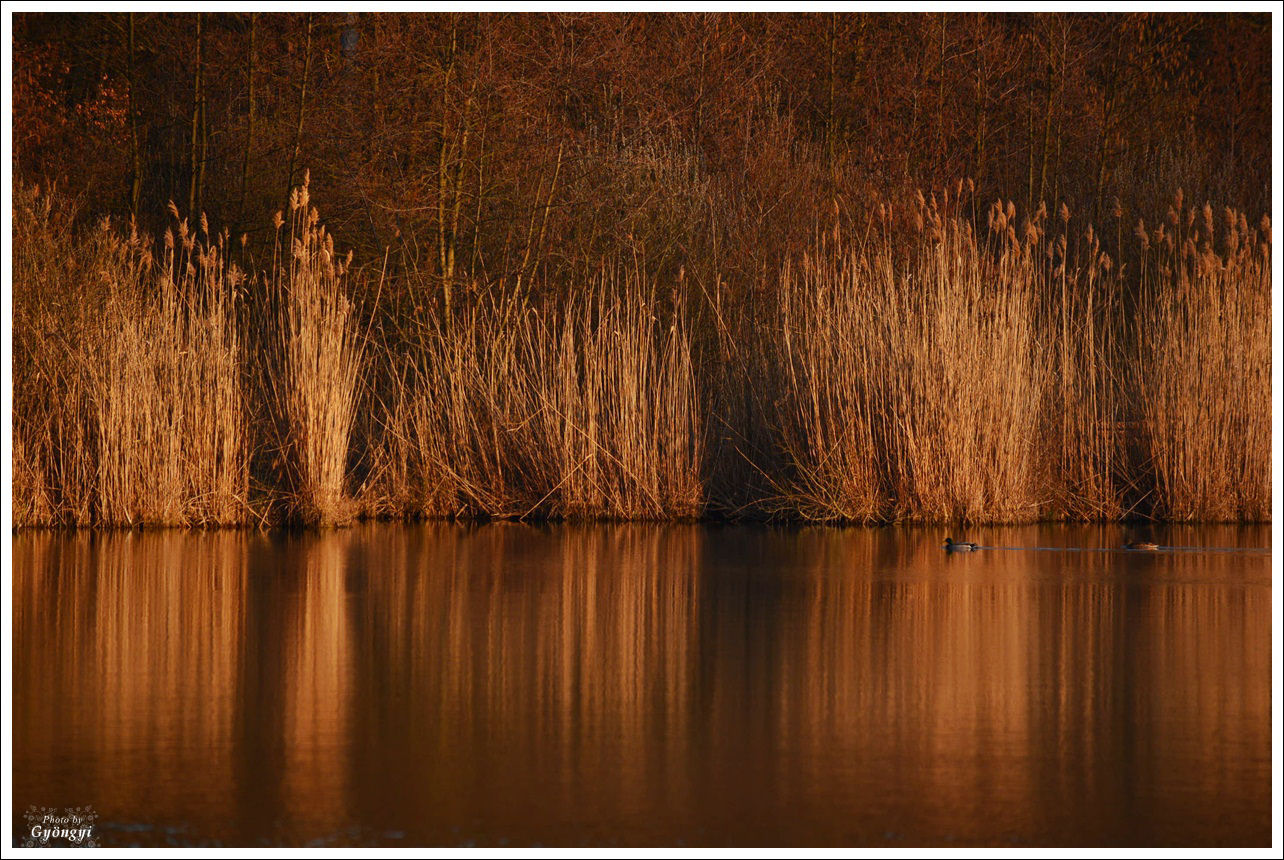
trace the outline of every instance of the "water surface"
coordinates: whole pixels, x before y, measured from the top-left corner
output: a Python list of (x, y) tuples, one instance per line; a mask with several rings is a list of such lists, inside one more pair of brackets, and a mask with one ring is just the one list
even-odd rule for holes
[(13, 542), (13, 769), (15, 833), (28, 806), (95, 807), (102, 844), (667, 845), (1269, 845), (1271, 818), (1271, 597), (1269, 527), (1157, 527), (1150, 536), (1176, 550), (1122, 553), (1120, 529), (1045, 526), (975, 530), (965, 537), (998, 548), (946, 556), (939, 529), (775, 529), (762, 527), (449, 525), (369, 525), (327, 534), (229, 532), (21, 533)]

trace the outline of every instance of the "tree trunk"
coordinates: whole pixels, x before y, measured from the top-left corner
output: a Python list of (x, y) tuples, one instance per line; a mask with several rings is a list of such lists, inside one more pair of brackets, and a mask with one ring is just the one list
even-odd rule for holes
[(837, 13), (831, 13), (829, 22), (828, 45), (828, 81), (826, 135), (826, 153), (831, 182), (836, 184), (836, 135), (837, 137), (835, 106), (836, 60), (836, 31)]
[(256, 51), (255, 38), (258, 13), (252, 11), (250, 19), (248, 54), (246, 71), (248, 102), (246, 135), (243, 157), (240, 194), (237, 218), (237, 226), (244, 225), (250, 156), (253, 148), (255, 109), (254, 71), (256, 63)]
[(449, 46), (444, 71), (444, 78), (442, 88), (440, 139), (437, 182), (438, 187), (437, 202), (438, 271), (442, 279), (444, 317), (448, 332), (453, 324), (452, 316), (453, 288), (448, 270), (447, 225), (447, 197), (449, 192), (450, 142), (448, 132), (449, 127), (450, 87), (454, 69), (457, 44), (457, 23), (452, 19)]
[(1049, 46), (1045, 81), (1046, 89), (1041, 156), (1041, 164), (1037, 200), (1043, 200), (1047, 191), (1048, 165), (1051, 142), (1052, 110), (1054, 95), (1055, 80), (1054, 75), (1054, 65), (1051, 53), (1051, 46)]
[(294, 177), (297, 161), (301, 146), (301, 139), (304, 127), (306, 101), (309, 76), (312, 57), (312, 40), (314, 24), (313, 13), (308, 13), (306, 23), (305, 60), (300, 92), (298, 116), (295, 139), (289, 163), (287, 175), (286, 193), (287, 207), (290, 194), (294, 186)]
[(196, 19), (195, 72), (190, 133), (189, 178), (189, 192), (187, 214), (188, 218), (196, 218), (200, 186), (201, 171), (198, 164), (200, 156), (200, 125), (202, 118), (201, 108), (203, 96), (203, 13), (197, 13)]
[(135, 94), (136, 84), (134, 60), (136, 50), (135, 23), (134, 12), (128, 14), (128, 47), (127, 74), (129, 95), (128, 100), (128, 107), (130, 122), (131, 169), (132, 173), (130, 189), (130, 214), (136, 217), (140, 201), (141, 191), (142, 169), (137, 117), (137, 106)]

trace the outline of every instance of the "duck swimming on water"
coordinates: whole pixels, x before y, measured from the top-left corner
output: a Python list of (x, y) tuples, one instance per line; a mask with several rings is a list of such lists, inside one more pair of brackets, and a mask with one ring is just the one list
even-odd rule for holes
[(971, 542), (955, 542), (949, 537), (945, 537), (944, 547), (947, 552), (956, 552), (975, 551), (980, 549), (978, 544)]

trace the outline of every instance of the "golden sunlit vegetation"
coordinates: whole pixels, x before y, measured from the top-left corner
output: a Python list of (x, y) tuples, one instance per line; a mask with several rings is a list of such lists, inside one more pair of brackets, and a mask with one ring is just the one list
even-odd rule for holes
[(119, 236), (105, 223), (81, 236), (69, 230), (47, 194), (23, 185), (15, 194), (15, 512), (18, 524), (218, 524), (283, 521), (334, 525), (355, 515), (660, 519), (746, 515), (837, 522), (1112, 519), (1145, 514), (1177, 519), (1263, 520), (1269, 516), (1269, 225), (1174, 204), (1167, 227), (1135, 229), (1140, 263), (1135, 290), (1090, 229), (1041, 209), (1020, 223), (1014, 204), (992, 203), (986, 229), (974, 232), (962, 183), (940, 200), (919, 198), (900, 214), (886, 204), (868, 214), (858, 241), (842, 218), (758, 291), (753, 310), (719, 294), (693, 293), (684, 279), (657, 284), (623, 261), (606, 264), (589, 280), (531, 294), (517, 283), (498, 282), (443, 317), (417, 317), (412, 339), (392, 333), (386, 307), (355, 308), (353, 277), (299, 187), (270, 272), (248, 277), (226, 259), (226, 242), (176, 219), (158, 262), (138, 235)]
[(750, 516), (832, 522), (1177, 519), (1262, 520), (1270, 515), (1270, 229), (1269, 16), (1130, 14), (623, 15), (20, 14), (14, 17), (14, 508), (16, 525), (343, 523), (359, 516), (671, 519)]

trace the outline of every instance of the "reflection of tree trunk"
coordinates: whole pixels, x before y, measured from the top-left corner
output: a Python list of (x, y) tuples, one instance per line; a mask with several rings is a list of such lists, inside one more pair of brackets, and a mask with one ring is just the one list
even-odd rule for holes
[(248, 54), (246, 71), (248, 100), (246, 135), (242, 169), (240, 197), (238, 208), (237, 222), (239, 226), (244, 223), (244, 219), (247, 190), (249, 162), (253, 144), (255, 109), (254, 71), (256, 63), (255, 41), (257, 17), (258, 13), (251, 12), (250, 20)]
[(131, 168), (132, 172), (130, 191), (130, 213), (136, 216), (140, 200), (142, 170), (137, 118), (137, 107), (135, 97), (136, 84), (134, 59), (136, 49), (134, 12), (129, 12), (128, 17), (128, 58), (127, 63), (128, 93), (128, 107), (130, 123)]
[(201, 139), (200, 130), (203, 82), (202, 78), (203, 56), (203, 13), (197, 13), (196, 17), (195, 70), (191, 125), (190, 129), (189, 184), (189, 196), (187, 214), (189, 218), (195, 217), (199, 199), (201, 172), (198, 166)]
[(305, 60), (301, 84), (298, 117), (295, 139), (288, 167), (286, 194), (287, 202), (294, 185), (294, 175), (297, 161), (301, 146), (301, 138), (304, 127), (306, 98), (312, 55), (312, 39), (314, 23), (313, 14), (309, 12), (306, 23)]

